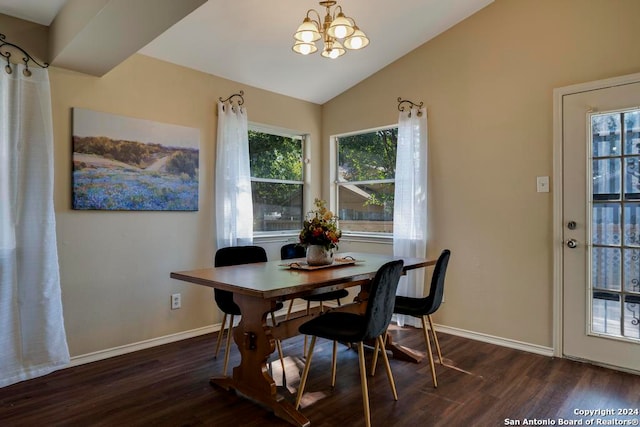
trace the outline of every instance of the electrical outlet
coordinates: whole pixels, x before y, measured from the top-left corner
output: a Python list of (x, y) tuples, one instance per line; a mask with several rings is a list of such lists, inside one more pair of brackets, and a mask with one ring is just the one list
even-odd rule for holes
[(181, 293), (171, 294), (171, 309), (173, 310), (182, 308), (181, 307)]

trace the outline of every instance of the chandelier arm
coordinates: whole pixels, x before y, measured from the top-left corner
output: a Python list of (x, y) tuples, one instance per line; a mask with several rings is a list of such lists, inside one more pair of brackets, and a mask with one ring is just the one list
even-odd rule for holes
[(333, 11), (332, 20), (336, 20), (335, 19), (337, 15), (338, 17), (337, 12), (339, 8), (340, 12), (341, 13), (344, 15), (343, 9), (342, 9), (341, 5), (337, 5)]
[[(319, 12), (314, 9), (309, 9), (306, 14), (306, 17), (310, 19), (312, 21), (311, 22), (315, 23), (319, 31), (321, 32), (322, 26), (321, 24), (322, 20), (320, 16)], [(313, 12), (316, 14), (317, 18), (317, 20), (312, 19), (309, 15), (310, 15), (311, 12)]]

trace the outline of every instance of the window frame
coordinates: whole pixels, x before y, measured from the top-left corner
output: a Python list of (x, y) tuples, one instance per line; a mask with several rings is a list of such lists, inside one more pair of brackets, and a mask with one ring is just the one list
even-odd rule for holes
[[(391, 129), (398, 129), (400, 124), (396, 123), (388, 125), (348, 132), (330, 136), (330, 171), (332, 184), (330, 187), (330, 208), (339, 215), (339, 186), (346, 184), (390, 183), (391, 182), (395, 184), (395, 177), (391, 179), (356, 181), (340, 182), (338, 167), (339, 139), (341, 138)], [(388, 233), (384, 232), (363, 232), (342, 230), (342, 239), (355, 242), (393, 244), (393, 232)]]
[[(306, 203), (306, 194), (309, 184), (308, 178), (310, 175), (308, 168), (309, 140), (309, 134), (304, 132), (261, 124), (250, 122), (248, 124), (248, 130), (287, 138), (297, 139), (301, 141), (302, 177), (302, 181), (292, 180), (281, 180), (269, 178), (258, 178), (251, 175), (250, 180), (252, 184), (255, 182), (285, 184), (293, 184), (302, 185), (302, 202), (301, 217), (304, 219)], [(284, 237), (296, 236), (300, 233), (298, 229), (292, 230), (258, 231), (252, 230), (253, 238), (255, 242), (261, 242), (265, 243), (280, 240)]]

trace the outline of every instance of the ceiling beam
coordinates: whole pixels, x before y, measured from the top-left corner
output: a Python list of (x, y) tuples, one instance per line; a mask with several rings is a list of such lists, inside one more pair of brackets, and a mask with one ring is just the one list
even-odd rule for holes
[(49, 39), (49, 61), (51, 65), (101, 77), (207, 1), (204, 0), (69, 0), (58, 14), (50, 26)]

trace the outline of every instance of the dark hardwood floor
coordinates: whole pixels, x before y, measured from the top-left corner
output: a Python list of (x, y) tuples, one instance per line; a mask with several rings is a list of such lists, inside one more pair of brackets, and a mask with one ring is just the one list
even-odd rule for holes
[[(373, 426), (483, 426), (526, 425), (525, 420), (552, 420), (559, 426), (559, 419), (598, 423), (616, 418), (631, 423), (640, 416), (592, 416), (575, 414), (577, 410), (611, 409), (615, 411), (640, 409), (640, 376), (562, 359), (555, 359), (439, 333), (445, 363), (454, 367), (437, 366), (439, 388), (433, 389), (427, 360), (419, 364), (390, 360), (400, 399), (394, 402), (382, 365), (369, 382)], [(209, 385), (208, 377), (221, 371), (223, 357), (213, 358), (214, 334), (190, 339), (56, 372), (50, 375), (0, 389), (0, 426), (285, 426), (289, 425), (257, 405), (237, 395)], [(318, 340), (302, 409), (313, 426), (361, 426), (364, 422), (356, 351), (339, 346), (337, 384), (333, 391), (330, 387), (331, 342)], [(287, 382), (283, 384), (279, 362), (273, 364), (274, 374), (286, 399), (293, 401), (298, 382), (301, 368), (302, 337), (296, 337), (282, 343), (286, 359)], [(413, 328), (394, 328), (391, 332), (399, 343), (416, 349), (424, 349), (421, 331)], [(238, 363), (238, 352), (233, 351), (230, 366)]]

